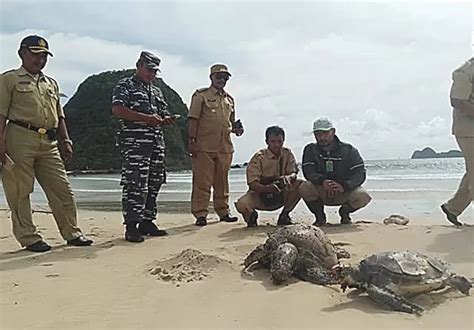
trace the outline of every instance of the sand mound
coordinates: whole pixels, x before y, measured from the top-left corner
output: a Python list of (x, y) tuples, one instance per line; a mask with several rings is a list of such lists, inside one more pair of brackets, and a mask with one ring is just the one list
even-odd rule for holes
[(186, 249), (176, 256), (166, 260), (158, 261), (155, 264), (149, 271), (150, 275), (155, 276), (160, 280), (173, 282), (174, 283), (199, 281), (209, 276), (214, 270), (220, 266), (226, 265), (229, 266), (231, 262), (213, 255), (204, 254), (197, 250), (191, 249)]

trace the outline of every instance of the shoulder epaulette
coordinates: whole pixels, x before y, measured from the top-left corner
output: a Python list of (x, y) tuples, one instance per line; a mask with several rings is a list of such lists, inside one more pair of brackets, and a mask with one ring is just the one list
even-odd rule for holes
[(209, 88), (210, 87), (205, 87), (197, 89), (196, 88), (196, 92), (200, 92), (199, 93), (207, 91)]

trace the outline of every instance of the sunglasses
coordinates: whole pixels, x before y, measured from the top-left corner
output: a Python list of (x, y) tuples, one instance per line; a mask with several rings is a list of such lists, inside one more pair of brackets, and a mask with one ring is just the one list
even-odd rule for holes
[(214, 77), (216, 80), (221, 80), (228, 81), (229, 79), (229, 75), (225, 73), (216, 73), (215, 72)]

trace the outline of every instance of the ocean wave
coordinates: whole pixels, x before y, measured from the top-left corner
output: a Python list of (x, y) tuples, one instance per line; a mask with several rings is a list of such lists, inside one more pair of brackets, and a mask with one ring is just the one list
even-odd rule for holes
[(74, 177), (73, 177), (68, 178), (72, 181), (80, 180), (83, 181), (107, 181), (120, 182), (120, 177), (100, 177), (84, 176), (78, 177), (80, 176), (76, 176)]
[(396, 193), (415, 192), (453, 192), (453, 189), (432, 188), (379, 188), (375, 188), (373, 189), (365, 189), (369, 192), (392, 192)]
[(73, 187), (73, 191), (76, 192), (96, 193), (121, 193), (122, 191), (122, 189), (74, 189)]
[(462, 178), (463, 174), (431, 174), (419, 175), (415, 174), (405, 175), (399, 174), (401, 175), (395, 175), (391, 174), (391, 175), (368, 176), (367, 179), (369, 181), (388, 181), (411, 180), (458, 180)]

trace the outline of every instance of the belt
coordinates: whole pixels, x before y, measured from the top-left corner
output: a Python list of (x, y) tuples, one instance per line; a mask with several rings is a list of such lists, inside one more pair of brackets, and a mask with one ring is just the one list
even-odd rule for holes
[(55, 140), (56, 138), (56, 128), (50, 129), (36, 127), (30, 124), (25, 123), (20, 121), (12, 120), (10, 120), (8, 121), (14, 124), (28, 129), (36, 132), (40, 134), (41, 135), (48, 135), (48, 136), (51, 140)]

